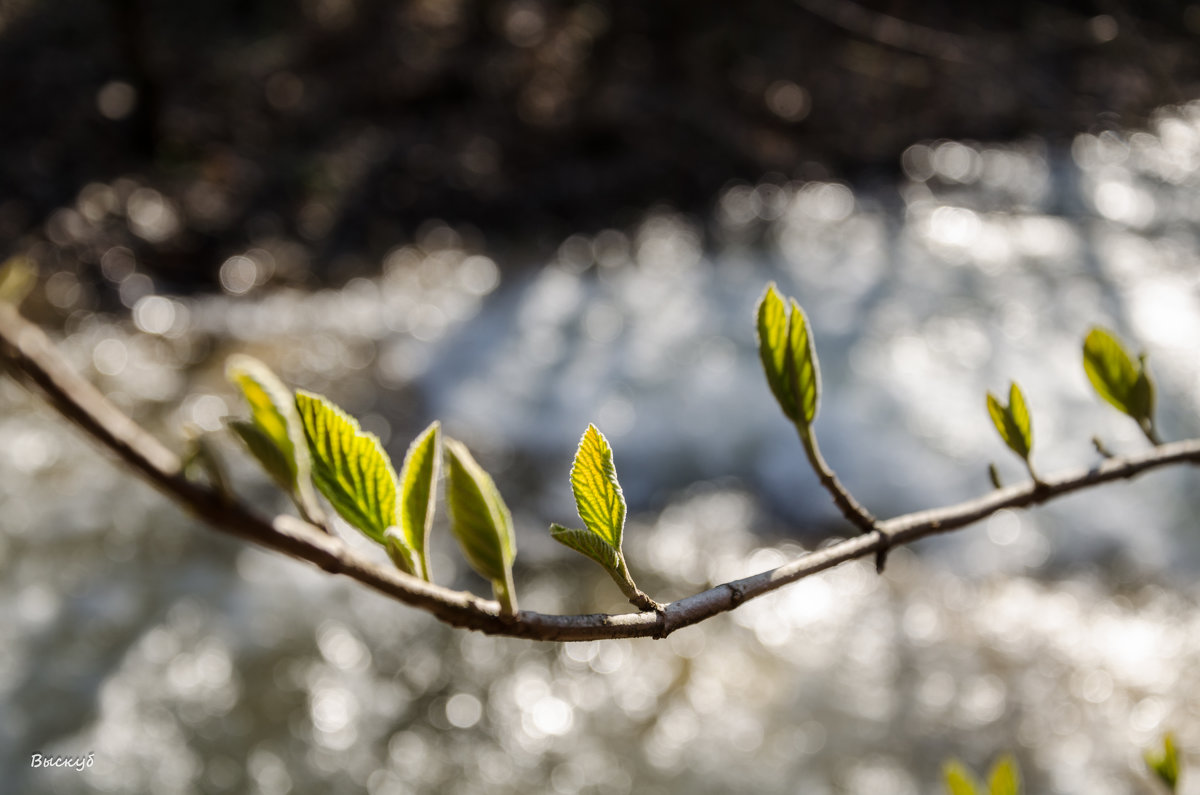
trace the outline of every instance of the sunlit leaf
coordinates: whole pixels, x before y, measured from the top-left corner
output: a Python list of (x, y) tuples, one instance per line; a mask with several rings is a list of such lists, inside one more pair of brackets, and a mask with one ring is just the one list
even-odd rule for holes
[(1141, 418), (1134, 405), (1133, 392), (1138, 379), (1138, 369), (1129, 355), (1114, 335), (1102, 328), (1093, 328), (1085, 338), (1083, 349), (1083, 360), (1085, 372), (1096, 391), (1107, 401), (1119, 410), (1137, 419)]
[(550, 530), (551, 536), (557, 541), (587, 556), (612, 572), (618, 571), (620, 564), (619, 554), (605, 541), (589, 530), (568, 528), (557, 524), (552, 524)]
[(410, 545), (408, 540), (397, 526), (391, 526), (384, 532), (383, 542), (386, 552), (397, 568), (407, 573), (422, 577), (428, 581), (429, 577), (423, 575), (422, 561), (417, 557), (416, 552)]
[(411, 443), (406, 454), (400, 475), (400, 535), (412, 558), (418, 562), (419, 567), (408, 571), (430, 581), (427, 551), (429, 534), (433, 519), (435, 506), (434, 494), (440, 470), (440, 424), (435, 421)]
[(626, 517), (626, 504), (616, 474), (611, 447), (604, 437), (594, 425), (589, 424), (580, 441), (570, 474), (570, 479), (579, 515), (588, 530), (594, 533), (616, 551), (621, 549), (623, 529)]
[(319, 521), (323, 519), (311, 482), (311, 461), (303, 427), (292, 393), (264, 363), (252, 357), (240, 354), (229, 357), (226, 366), (226, 375), (229, 381), (239, 389), (251, 410), (251, 422), (234, 421), (229, 424), (231, 428), (272, 478), (295, 499), (301, 510), (310, 520)]
[(1183, 765), (1182, 755), (1178, 752), (1173, 734), (1168, 733), (1164, 736), (1162, 752), (1147, 750), (1144, 755), (1146, 764), (1149, 769), (1171, 792), (1176, 792)]
[(447, 498), (451, 519), (451, 529), (470, 565), (484, 577), (491, 581), (498, 592), (507, 583), (511, 587), (511, 568), (516, 552), (511, 515), (492, 479), (474, 459), (463, 444), (447, 437), (444, 444), (447, 455)]
[(300, 391), (296, 393), (296, 403), (312, 459), (312, 475), (317, 487), (343, 519), (377, 542), (383, 544), (385, 531), (395, 524), (397, 493), (397, 478), (393, 467), (378, 438), (373, 434), (362, 431), (357, 421), (321, 395)]
[(1033, 443), (1031, 419), (1022, 393), (1014, 381), (1010, 387), (1008, 407), (1004, 405), (989, 391), (987, 395), (987, 406), (989, 414), (999, 434), (1008, 446), (1022, 458), (1028, 461)]
[(794, 299), (790, 301), (790, 313), (788, 327), (788, 350), (785, 368), (791, 392), (795, 397), (797, 415), (804, 425), (811, 425), (817, 413), (820, 394), (820, 381), (818, 360), (806, 316), (799, 304)]
[(759, 302), (756, 313), (759, 354), (769, 386), (784, 412), (794, 423), (799, 416), (796, 407), (796, 401), (791, 382), (787, 377), (786, 366), (788, 355), (788, 317), (786, 305), (772, 282), (767, 288)]
[(1021, 783), (1019, 768), (1013, 757), (1006, 755), (998, 760), (993, 766), (989, 776), (989, 795), (1020, 795)]
[(977, 786), (973, 776), (967, 768), (956, 760), (951, 760), (943, 765), (943, 777), (948, 795), (979, 795)]

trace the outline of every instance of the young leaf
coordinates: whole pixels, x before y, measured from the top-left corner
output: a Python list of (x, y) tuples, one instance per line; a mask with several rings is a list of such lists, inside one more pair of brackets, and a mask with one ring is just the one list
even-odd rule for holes
[(978, 795), (978, 790), (973, 776), (967, 768), (956, 760), (950, 760), (943, 765), (943, 774), (947, 795)]
[(641, 609), (656, 610), (662, 607), (638, 588), (627, 567), (621, 547), (627, 509), (615, 469), (612, 450), (605, 438), (594, 425), (589, 424), (581, 439), (573, 464), (570, 478), (578, 512), (587, 529), (574, 529), (553, 523), (549, 531), (554, 539), (594, 560), (604, 567), (629, 600)]
[(1019, 767), (1012, 756), (1006, 755), (996, 761), (991, 770), (989, 778), (989, 795), (1019, 795), (1021, 786)]
[(400, 538), (420, 567), (408, 571), (431, 581), (427, 555), (428, 539), (433, 519), (435, 506), (434, 494), (440, 470), (440, 424), (435, 421), (411, 443), (406, 454), (400, 475)]
[(295, 499), (303, 514), (312, 521), (322, 522), (323, 518), (310, 482), (311, 462), (302, 424), (292, 394), (265, 364), (247, 355), (234, 355), (227, 360), (226, 375), (229, 381), (240, 390), (251, 410), (251, 422), (233, 421), (228, 424), (272, 478)]
[(594, 425), (589, 424), (580, 441), (570, 474), (571, 483), (579, 515), (588, 529), (619, 553), (621, 549), (623, 528), (626, 516), (626, 506), (616, 473), (611, 448), (604, 437)]
[(791, 382), (787, 377), (786, 364), (788, 357), (788, 316), (786, 307), (773, 282), (768, 285), (756, 310), (758, 347), (768, 384), (786, 416), (794, 422), (798, 420), (795, 396)]
[(797, 402), (797, 415), (806, 427), (811, 425), (817, 413), (820, 393), (820, 382), (818, 361), (806, 315), (793, 298), (790, 302), (790, 310), (788, 329), (788, 357), (786, 363), (786, 373)]
[(987, 392), (987, 405), (989, 414), (999, 434), (1008, 446), (1028, 463), (1033, 443), (1033, 436), (1030, 416), (1022, 392), (1014, 381), (1010, 386), (1009, 405), (1005, 407), (991, 392)]
[(619, 553), (605, 541), (594, 533), (588, 530), (568, 528), (558, 524), (552, 524), (550, 530), (552, 538), (592, 559), (611, 572), (619, 571), (621, 563)]
[(1084, 369), (1092, 385), (1101, 396), (1120, 411), (1138, 419), (1132, 404), (1132, 393), (1138, 377), (1138, 371), (1131, 358), (1117, 339), (1107, 330), (1097, 327), (1089, 332), (1084, 341), (1083, 354)]
[(1176, 747), (1173, 734), (1167, 733), (1163, 739), (1163, 749), (1161, 753), (1150, 750), (1144, 752), (1145, 763), (1149, 769), (1173, 794), (1176, 790), (1182, 769), (1182, 758)]
[(470, 565), (491, 583), (504, 611), (513, 615), (516, 611), (516, 602), (513, 590), (511, 569), (516, 553), (511, 515), (492, 479), (473, 458), (465, 446), (456, 440), (447, 438), (444, 443), (448, 459), (448, 475), (447, 498), (451, 519), (451, 529)]
[(247, 449), (255, 458), (271, 478), (282, 487), (290, 491), (291, 483), (295, 480), (294, 459), (288, 458), (271, 437), (257, 425), (250, 421), (240, 420), (227, 420), (227, 427), (239, 437)]
[(427, 568), (422, 566), (422, 559), (418, 558), (416, 552), (410, 545), (408, 540), (397, 526), (391, 526), (385, 531), (383, 541), (386, 552), (397, 568), (406, 573), (422, 577), (428, 581)]
[(318, 488), (343, 519), (377, 542), (384, 545), (385, 531), (395, 523), (397, 492), (397, 478), (391, 462), (376, 435), (362, 431), (357, 421), (322, 396), (299, 390), (296, 394), (296, 404), (312, 458), (312, 477)]
[(1139, 372), (1130, 393), (1130, 407), (1133, 417), (1143, 423), (1153, 426), (1155, 397), (1155, 387), (1152, 379), (1149, 374), (1146, 357), (1141, 355), (1138, 364)]
[(1136, 367), (1132, 359), (1114, 335), (1102, 328), (1093, 328), (1085, 338), (1083, 356), (1085, 372), (1096, 391), (1109, 403), (1136, 421), (1152, 444), (1160, 444), (1154, 421), (1155, 387), (1149, 372), (1145, 355), (1139, 356)]

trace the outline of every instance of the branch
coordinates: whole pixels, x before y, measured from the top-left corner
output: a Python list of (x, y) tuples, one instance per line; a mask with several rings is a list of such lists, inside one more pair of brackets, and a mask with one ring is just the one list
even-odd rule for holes
[(958, 505), (900, 516), (876, 523), (872, 531), (804, 555), (780, 567), (723, 584), (664, 606), (661, 610), (626, 614), (551, 615), (528, 611), (505, 617), (496, 602), (436, 585), (367, 559), (310, 523), (285, 514), (268, 520), (183, 477), (179, 458), (107, 400), (95, 387), (72, 369), (42, 330), (20, 316), (13, 306), (0, 302), (0, 360), (17, 375), (37, 386), (56, 409), (164, 493), (217, 530), (308, 562), (329, 572), (346, 576), (397, 600), (429, 612), (448, 624), (483, 632), (537, 640), (574, 641), (635, 637), (661, 638), (682, 627), (695, 624), (797, 580), (896, 545), (964, 527), (1005, 508), (1023, 508), (1107, 482), (1132, 477), (1152, 469), (1182, 463), (1200, 464), (1200, 439), (1165, 444), (1136, 455), (1110, 458), (1089, 469), (1070, 471), (1045, 478), (1042, 482), (1012, 486)]

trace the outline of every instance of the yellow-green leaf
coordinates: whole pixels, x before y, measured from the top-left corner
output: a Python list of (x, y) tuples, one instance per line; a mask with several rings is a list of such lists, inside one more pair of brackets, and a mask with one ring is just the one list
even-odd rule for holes
[(1031, 420), (1023, 395), (1015, 382), (1010, 385), (1009, 406), (1004, 406), (991, 392), (987, 392), (987, 406), (989, 414), (999, 434), (1006, 444), (1023, 459), (1028, 461), (1032, 449), (1033, 439)]
[(229, 357), (226, 366), (226, 377), (241, 392), (251, 411), (251, 423), (231, 422), (230, 426), (271, 477), (286, 491), (293, 496), (305, 515), (318, 522), (321, 513), (310, 481), (311, 461), (303, 427), (292, 393), (264, 363), (250, 356), (240, 354)]
[(241, 440), (247, 449), (257, 460), (270, 477), (284, 489), (290, 490), (295, 480), (294, 459), (289, 459), (270, 436), (257, 425), (250, 421), (240, 420), (229, 420), (227, 425)]
[[(474, 459), (463, 443), (447, 438), (444, 443), (447, 456), (447, 499), (451, 520), (451, 529), (470, 565), (481, 575), (492, 582), (499, 599), (504, 588), (512, 598), (512, 578), (511, 569), (516, 552), (511, 515), (492, 479)], [(509, 612), (515, 612), (515, 599), (513, 597)]]
[(947, 795), (978, 795), (978, 789), (973, 776), (967, 768), (956, 760), (951, 760), (943, 765), (943, 774)]
[(989, 777), (989, 789), (990, 795), (1020, 795), (1021, 783), (1019, 768), (1013, 757), (1008, 754), (996, 761), (991, 770)]
[(798, 419), (795, 396), (786, 373), (786, 362), (788, 358), (788, 316), (785, 304), (772, 281), (768, 286), (758, 304), (756, 314), (756, 325), (759, 353), (769, 386), (785, 414), (794, 422)]
[(400, 537), (420, 567), (408, 571), (427, 580), (431, 579), (427, 555), (429, 534), (433, 519), (435, 507), (434, 495), (440, 470), (440, 424), (435, 421), (411, 443), (406, 454), (400, 475)]
[(589, 424), (580, 441), (570, 474), (570, 479), (579, 515), (588, 530), (595, 534), (617, 552), (621, 550), (623, 528), (626, 517), (626, 505), (616, 474), (611, 447), (595, 425)]
[(346, 521), (380, 544), (384, 544), (384, 532), (396, 523), (397, 479), (391, 462), (377, 437), (361, 430), (359, 423), (323, 396), (300, 390), (296, 395), (296, 404), (312, 458), (312, 475), (317, 487)]
[(1108, 402), (1122, 412), (1140, 420), (1143, 416), (1138, 414), (1134, 403), (1133, 392), (1138, 379), (1138, 369), (1125, 349), (1111, 332), (1098, 327), (1092, 329), (1085, 338), (1083, 349), (1083, 360), (1085, 372), (1096, 391)]
[(812, 424), (817, 413), (819, 403), (820, 387), (819, 366), (806, 315), (793, 298), (790, 302), (790, 310), (788, 326), (788, 351), (785, 365), (786, 375), (790, 385), (790, 392), (795, 396), (797, 417), (807, 426)]
[(1176, 791), (1183, 766), (1182, 757), (1177, 748), (1173, 734), (1167, 733), (1163, 738), (1163, 747), (1161, 752), (1147, 750), (1144, 755), (1146, 764), (1149, 769), (1172, 793)]
[(421, 576), (428, 581), (429, 577), (425, 575), (422, 565), (422, 560), (418, 558), (415, 551), (398, 527), (392, 526), (385, 531), (383, 538), (384, 547), (389, 557), (397, 568), (406, 573)]
[(552, 524), (550, 530), (552, 538), (561, 543), (592, 559), (611, 572), (618, 572), (620, 567), (620, 558), (618, 553), (605, 541), (589, 530), (568, 528), (558, 524)]

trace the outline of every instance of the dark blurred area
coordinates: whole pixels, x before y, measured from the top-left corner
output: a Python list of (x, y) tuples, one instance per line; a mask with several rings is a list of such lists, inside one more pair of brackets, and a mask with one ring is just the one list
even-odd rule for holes
[(0, 259), (23, 251), (96, 277), (104, 253), (119, 245), (167, 291), (190, 291), (216, 283), (221, 262), (253, 245), (270, 249), (279, 265), (275, 279), (340, 283), (356, 273), (374, 272), (386, 250), (415, 238), (428, 219), (441, 219), (499, 252), (547, 250), (568, 234), (630, 223), (655, 202), (704, 214), (730, 179), (858, 178), (893, 172), (906, 145), (930, 138), (1005, 140), (1033, 133), (1053, 141), (1112, 125), (1137, 125), (1153, 107), (1195, 96), (1200, 69), (1200, 5), (1177, 2), (1038, 2), (982, 3), (810, 0), (560, 2), (435, 0), (217, 0), (200, 4), (142, 0), (1, 0), (0, 16)]

